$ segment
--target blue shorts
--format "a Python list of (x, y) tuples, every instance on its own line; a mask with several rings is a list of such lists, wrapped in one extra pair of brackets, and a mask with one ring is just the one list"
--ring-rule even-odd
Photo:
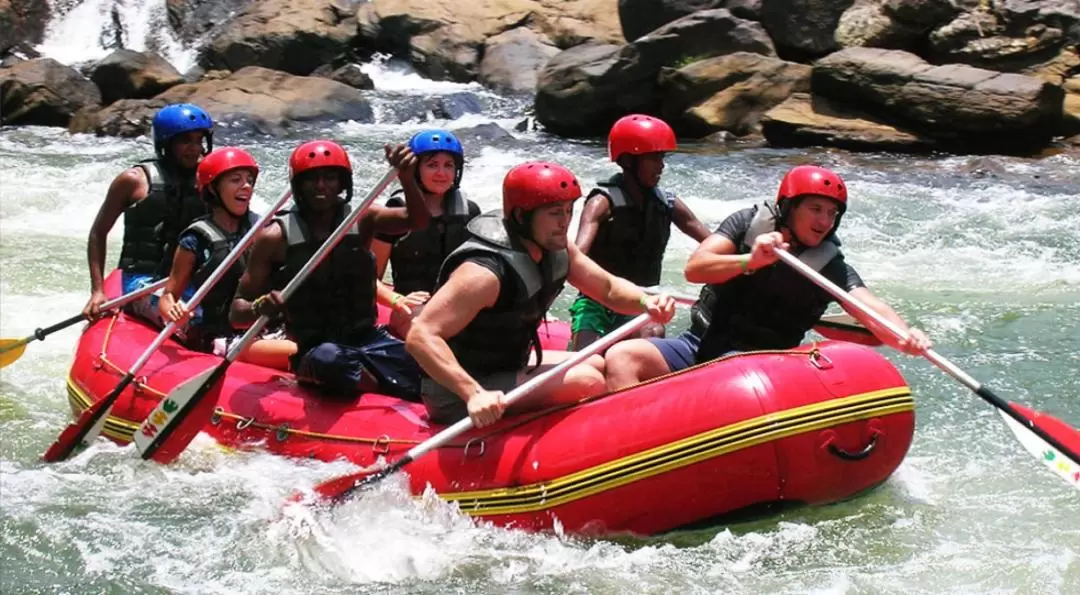
[(347, 344), (332, 342), (323, 342), (307, 350), (299, 359), (296, 369), (296, 375), (299, 381), (315, 385), (328, 395), (343, 399), (354, 399), (365, 390), (377, 389), (381, 393), (412, 401), (419, 401), (420, 385), (420, 367), (406, 351), (403, 342), (392, 336), (381, 328), (372, 328), (357, 340)]
[(697, 353), (701, 340), (695, 335), (687, 331), (673, 338), (652, 338), (646, 339), (657, 347), (664, 358), (671, 372), (682, 370), (695, 365)]

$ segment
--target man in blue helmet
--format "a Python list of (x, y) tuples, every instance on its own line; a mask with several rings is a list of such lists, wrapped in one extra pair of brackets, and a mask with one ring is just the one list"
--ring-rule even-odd
[[(192, 104), (170, 104), (158, 111), (152, 122), (152, 134), (155, 152), (155, 158), (142, 161), (117, 176), (110, 186), (89, 233), (87, 251), (92, 291), (83, 314), (92, 319), (98, 315), (101, 304), (107, 300), (104, 290), (104, 272), (107, 236), (120, 215), (124, 214), (124, 232), (119, 267), (123, 272), (123, 293), (137, 289), (164, 272), (163, 263), (170, 263), (178, 236), (193, 220), (207, 212), (205, 203), (198, 198), (195, 188), (195, 172), (201, 158), (212, 149), (213, 120), (207, 112)], [(134, 307), (136, 311), (154, 312), (148, 304)]]
[[(408, 144), (410, 149), (418, 158), (416, 181), (423, 194), (431, 219), (425, 228), (398, 235), (378, 234), (372, 246), (377, 262), (378, 278), (382, 279), (388, 260), (392, 267), (393, 289), (379, 282), (380, 302), (392, 307), (391, 331), (404, 338), (411, 323), (434, 290), (441, 265), (447, 256), (468, 239), (467, 223), (480, 214), (479, 206), (466, 198), (459, 188), (463, 174), (464, 160), (463, 148), (459, 140), (448, 130), (433, 129), (421, 131), (412, 136)], [(397, 191), (387, 200), (387, 207), (404, 207), (402, 191)]]

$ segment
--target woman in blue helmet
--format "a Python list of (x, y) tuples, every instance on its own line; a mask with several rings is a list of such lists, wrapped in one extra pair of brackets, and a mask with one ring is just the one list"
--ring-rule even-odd
[[(468, 238), (467, 223), (480, 214), (480, 208), (459, 190), (464, 164), (463, 148), (459, 140), (449, 131), (436, 129), (418, 132), (409, 141), (410, 150), (419, 157), (417, 177), (432, 219), (425, 229), (398, 236), (377, 235), (371, 247), (376, 257), (378, 278), (383, 278), (388, 260), (392, 266), (393, 289), (379, 282), (379, 302), (392, 307), (391, 329), (401, 337), (407, 332), (411, 319), (428, 299), (435, 286), (439, 270), (445, 257)], [(399, 190), (388, 199), (387, 206), (404, 206)]]
[[(197, 218), (207, 213), (205, 203), (198, 198), (195, 187), (195, 172), (202, 157), (212, 149), (213, 121), (207, 112), (192, 104), (170, 104), (158, 111), (151, 122), (155, 157), (138, 163), (117, 176), (110, 186), (89, 233), (87, 250), (92, 292), (83, 314), (92, 319), (99, 314), (100, 305), (107, 300), (104, 290), (106, 243), (108, 234), (122, 213), (124, 217), (123, 243), (118, 266), (123, 272), (123, 292), (127, 293), (163, 276), (172, 260), (172, 254), (181, 231)], [(149, 299), (132, 305), (132, 310), (156, 320), (158, 315)]]

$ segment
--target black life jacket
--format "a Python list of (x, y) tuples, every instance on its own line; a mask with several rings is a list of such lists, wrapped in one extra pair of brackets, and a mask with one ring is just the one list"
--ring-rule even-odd
[[(258, 216), (250, 210), (235, 233), (230, 233), (219, 227), (210, 215), (199, 218), (185, 229), (181, 234), (191, 232), (199, 236), (201, 245), (209, 246), (210, 254), (206, 262), (193, 272), (191, 283), (197, 290), (225, 260), (241, 239), (258, 220)], [(228, 334), (231, 329), (228, 319), (230, 308), (241, 277), (246, 267), (248, 252), (245, 252), (213, 287), (200, 304), (203, 310), (203, 326), (220, 335)]]
[(656, 188), (645, 192), (644, 205), (635, 205), (630, 201), (621, 187), (623, 180), (622, 174), (617, 174), (608, 181), (598, 183), (601, 187), (590, 192), (589, 197), (601, 194), (608, 198), (611, 217), (600, 223), (595, 238), (588, 252), (588, 256), (613, 275), (622, 277), (642, 286), (651, 286), (660, 282), (664, 253), (669, 239), (675, 200), (673, 196)]
[[(411, 231), (396, 241), (391, 249), (390, 258), (394, 288), (399, 294), (407, 294), (417, 291), (433, 292), (438, 278), (438, 273), (446, 257), (469, 238), (467, 222), (480, 215), (480, 208), (459, 191), (448, 193), (444, 201), (443, 214), (433, 218), (425, 229)], [(387, 207), (402, 207), (406, 204), (398, 195), (401, 190), (387, 201)]]
[[(297, 359), (321, 342), (349, 344), (365, 334), (375, 324), (376, 316), (375, 296), (375, 261), (367, 243), (362, 241), (358, 226), (354, 226), (322, 262), (297, 289), (286, 303), (286, 331), (298, 344)], [(272, 274), (271, 281), (276, 290), (283, 289), (324, 242), (314, 240), (306, 222), (296, 210), (289, 210), (275, 216), (274, 220), (281, 228), (287, 243), (285, 263)], [(339, 222), (344, 215), (343, 211), (338, 218)]]
[(149, 190), (147, 196), (124, 211), (124, 229), (122, 249), (118, 266), (124, 271), (141, 274), (167, 275), (180, 233), (196, 219), (209, 213), (208, 206), (196, 195), (193, 178), (184, 184), (174, 179), (156, 158), (136, 164), (144, 171), (149, 183)]
[[(482, 310), (460, 333), (448, 339), (448, 343), (462, 367), (474, 376), (522, 369), (526, 365), (531, 348), (540, 349), (537, 327), (564, 286), (570, 268), (568, 251), (547, 252), (539, 263), (535, 262), (515, 234), (506, 229), (501, 210), (496, 210), (475, 218), (466, 225), (472, 236), (447, 258), (439, 274), (439, 287), (443, 284), (454, 270), (471, 256), (486, 254), (498, 256), (506, 265), (504, 277), (500, 277), (500, 296), (495, 306)], [(512, 298), (506, 299), (507, 291)]]
[[(712, 360), (730, 350), (788, 349), (797, 346), (825, 311), (832, 299), (827, 293), (790, 266), (777, 262), (750, 275), (740, 275), (721, 284), (711, 284), (704, 288), (692, 314), (691, 331), (703, 338), (697, 356), (698, 363)], [(820, 272), (835, 262), (843, 263), (839, 240), (833, 235), (817, 246), (794, 254), (802, 261)], [(776, 217), (770, 204), (755, 206), (755, 213), (749, 229), (738, 246), (739, 254), (749, 254), (757, 235), (777, 230)], [(845, 279), (832, 279), (837, 284), (844, 285)], [(834, 270), (847, 270), (841, 266), (833, 265)]]

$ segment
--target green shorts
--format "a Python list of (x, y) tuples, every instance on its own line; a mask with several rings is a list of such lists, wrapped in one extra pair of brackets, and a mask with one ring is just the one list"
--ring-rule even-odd
[(570, 307), (571, 321), (571, 331), (573, 336), (582, 331), (589, 331), (601, 336), (632, 320), (635, 316), (618, 314), (587, 297), (581, 294)]

